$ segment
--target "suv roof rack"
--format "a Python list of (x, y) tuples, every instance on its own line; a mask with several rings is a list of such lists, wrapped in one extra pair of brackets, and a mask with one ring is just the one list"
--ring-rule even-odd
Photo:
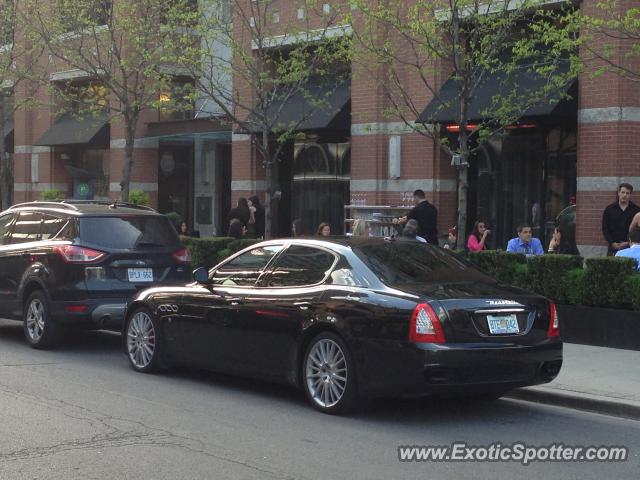
[(93, 204), (98, 205), (106, 205), (112, 208), (123, 207), (127, 208), (131, 208), (149, 211), (156, 212), (156, 210), (150, 207), (144, 205), (140, 205), (127, 202), (118, 201), (102, 200), (80, 200), (68, 199), (61, 202), (73, 207), (76, 205), (89, 205)]
[(75, 205), (68, 203), (63, 202), (65, 201), (34, 201), (30, 202), (25, 202), (13, 205), (8, 208), (11, 209), (32, 206), (47, 206), (59, 208), (65, 208), (69, 209), (78, 210), (78, 209)]
[(39, 206), (71, 209), (77, 211), (80, 209), (75, 205), (104, 205), (113, 208), (121, 207), (137, 209), (154, 212), (158, 212), (156, 210), (150, 207), (126, 202), (102, 200), (83, 200), (65, 199), (67, 200), (55, 201), (38, 201), (26, 202), (13, 205), (8, 209), (32, 206)]

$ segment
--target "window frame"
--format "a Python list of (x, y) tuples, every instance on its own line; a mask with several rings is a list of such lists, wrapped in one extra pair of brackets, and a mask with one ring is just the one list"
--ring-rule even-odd
[(10, 236), (13, 230), (13, 227), (15, 223), (17, 216), (15, 212), (9, 212), (4, 215), (0, 215), (1, 220), (4, 216), (11, 217), (11, 219), (8, 227), (5, 233), (4, 232), (4, 236), (0, 237), (0, 246), (11, 245), (8, 243), (6, 243), (6, 241)]
[[(228, 259), (223, 263), (214, 268), (209, 271), (209, 280), (210, 284), (214, 289), (219, 288), (240, 288), (238, 289), (254, 288), (259, 286), (263, 280), (264, 276), (269, 272), (273, 262), (282, 255), (282, 253), (288, 249), (288, 245), (285, 243), (275, 243), (261, 246), (253, 246), (248, 250), (240, 252)], [(215, 283), (213, 279), (214, 276), (219, 270), (243, 255), (248, 254), (252, 251), (259, 248), (277, 247), (281, 247), (269, 260), (259, 272), (253, 285), (227, 285)]]
[(15, 216), (12, 224), (10, 233), (8, 238), (12, 240), (15, 232), (16, 226), (19, 222), (20, 218), (23, 214), (30, 215), (40, 215), (40, 220), (38, 224), (38, 231), (34, 239), (28, 239), (24, 241), (18, 242), (13, 242), (11, 241), (5, 245), (20, 245), (24, 244), (37, 242), (41, 240), (41, 235), (42, 223), (44, 219), (44, 213), (40, 211), (36, 210), (27, 210), (23, 211), (19, 211)]
[[(325, 284), (340, 260), (340, 256), (332, 250), (323, 246), (294, 243), (289, 243), (279, 254), (273, 261), (268, 270), (265, 270), (259, 279), (256, 286), (260, 288), (279, 290), (283, 289), (316, 287)], [(326, 271), (325, 275), (321, 281), (311, 284), (298, 285), (280, 286), (270, 286), (268, 283), (272, 276), (278, 260), (287, 254), (287, 252), (293, 247), (299, 247), (315, 249), (328, 253), (334, 257), (332, 264)]]

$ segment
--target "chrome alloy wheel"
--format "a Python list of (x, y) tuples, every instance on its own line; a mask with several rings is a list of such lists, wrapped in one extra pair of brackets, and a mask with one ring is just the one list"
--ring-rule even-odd
[(45, 326), (45, 321), (44, 319), (45, 315), (44, 306), (40, 299), (34, 297), (29, 304), (26, 319), (26, 323), (27, 331), (31, 341), (35, 343), (39, 342), (44, 332)]
[(315, 403), (324, 408), (330, 408), (336, 405), (342, 398), (347, 387), (348, 376), (346, 359), (344, 353), (338, 344), (330, 339), (324, 338), (315, 343), (309, 352), (306, 363), (306, 380), (309, 393)]
[(139, 369), (147, 368), (151, 363), (154, 357), (156, 350), (156, 335), (153, 323), (148, 313), (139, 310), (131, 319), (127, 331), (127, 350), (130, 360), (135, 367)]

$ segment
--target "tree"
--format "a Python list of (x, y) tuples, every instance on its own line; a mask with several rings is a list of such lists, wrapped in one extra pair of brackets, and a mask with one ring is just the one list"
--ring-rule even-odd
[(583, 27), (584, 47), (591, 57), (589, 60), (595, 60), (600, 64), (593, 73), (598, 74), (610, 71), (635, 82), (640, 82), (640, 3), (636, 1), (623, 2), (616, 0), (605, 2), (599, 2), (581, 17)]
[[(66, 68), (77, 69), (106, 90), (108, 97), (107, 105), (97, 97), (85, 98), (76, 114), (80, 115), (95, 114), (107, 109), (111, 118), (117, 118), (123, 122), (125, 133), (125, 158), (120, 185), (122, 200), (128, 201), (131, 173), (134, 163), (134, 142), (141, 114), (144, 110), (158, 107), (160, 92), (167, 89), (175, 72), (170, 69), (168, 54), (175, 39), (188, 25), (171, 23), (177, 19), (182, 19), (180, 12), (193, 9), (195, 3), (188, 0), (138, 0), (134, 1), (84, 0), (57, 0), (51, 3), (32, 0), (26, 15), (31, 24), (33, 32), (46, 48), (53, 61), (61, 62)], [(55, 95), (74, 97), (73, 93), (60, 89)]]
[[(353, 0), (357, 12), (353, 19), (360, 24), (354, 31), (360, 55), (356, 56), (360, 73), (376, 79), (387, 100), (386, 116), (401, 120), (414, 132), (431, 138), (449, 154), (457, 169), (458, 210), (457, 217), (458, 238), (466, 239), (467, 184), (468, 165), (484, 141), (503, 132), (534, 106), (556, 97), (577, 74), (580, 64), (578, 56), (579, 29), (572, 8), (543, 8), (544, 0), (522, 0), (515, 2), (507, 0), (387, 0), (376, 2)], [(438, 119), (443, 114), (454, 120), (458, 132), (451, 142), (443, 135)], [(488, 82), (497, 82), (492, 98), (485, 98), (479, 112), (472, 111), (473, 102)], [(448, 92), (440, 91), (443, 71), (451, 74)], [(435, 98), (435, 107), (425, 110), (424, 97)], [(536, 87), (532, 88), (523, 80), (537, 78)]]
[[(16, 109), (32, 101), (32, 89), (36, 79), (43, 72), (38, 69), (36, 60), (41, 50), (29, 35), (24, 32), (24, 26), (21, 22), (16, 0), (5, 0), (0, 3), (0, 211), (9, 207), (13, 202), (13, 161), (10, 155), (6, 150), (5, 139), (8, 133), (7, 127), (11, 122)], [(24, 89), (19, 102), (15, 101), (14, 91), (20, 88)]]
[[(191, 18), (177, 21), (196, 24), (198, 41), (194, 42), (192, 36), (184, 35), (175, 55), (181, 68), (186, 69), (195, 82), (194, 95), (214, 103), (233, 125), (236, 132), (249, 135), (253, 146), (261, 158), (266, 177), (265, 208), (265, 237), (270, 239), (273, 220), (272, 204), (278, 201), (279, 188), (277, 170), (285, 145), (294, 138), (306, 120), (319, 110), (329, 110), (329, 99), (339, 84), (350, 79), (350, 51), (351, 42), (342, 10), (333, 3), (330, 10), (317, 0), (298, 0), (293, 7), (273, 1), (230, 0), (226, 3), (215, 0), (200, 0), (200, 14), (191, 14)], [(304, 98), (305, 106), (294, 119), (286, 113), (296, 99)], [(280, 22), (280, 5), (288, 11), (298, 12), (298, 20)]]

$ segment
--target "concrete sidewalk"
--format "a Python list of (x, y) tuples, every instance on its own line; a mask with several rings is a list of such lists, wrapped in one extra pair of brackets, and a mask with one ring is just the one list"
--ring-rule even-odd
[(617, 349), (565, 343), (563, 365), (560, 373), (554, 381), (544, 385), (519, 389), (509, 393), (506, 397), (561, 406), (633, 419), (640, 420), (640, 351)]

